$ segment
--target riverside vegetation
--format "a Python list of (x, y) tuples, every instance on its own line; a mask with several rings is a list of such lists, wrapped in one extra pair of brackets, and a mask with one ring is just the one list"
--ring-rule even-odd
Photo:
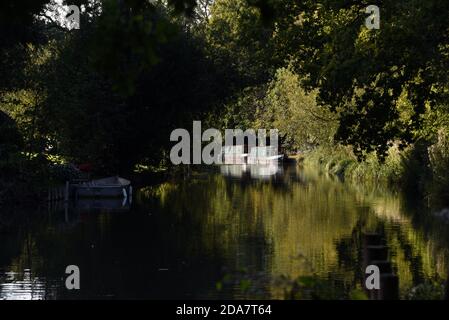
[[(403, 187), (408, 194), (417, 194), (433, 207), (443, 208), (449, 204), (449, 75), (449, 2), (438, 0), (402, 0), (382, 2), (380, 29), (368, 30), (365, 25), (367, 1), (315, 0), (180, 0), (158, 1), (75, 0), (62, 2), (81, 7), (81, 28), (68, 31), (62, 26), (59, 18), (51, 14), (56, 0), (3, 0), (0, 4), (0, 205), (39, 201), (49, 186), (60, 183), (78, 174), (75, 165), (89, 165), (93, 175), (144, 175), (170, 171), (170, 133), (177, 128), (189, 128), (193, 121), (202, 121), (204, 127), (253, 129), (274, 128), (279, 129), (280, 145), (288, 155), (301, 155), (308, 170), (314, 166), (346, 180), (382, 183)], [(191, 228), (179, 228), (186, 233), (208, 227), (213, 222), (203, 212), (219, 213), (220, 226), (231, 239), (241, 239), (239, 219), (248, 219), (247, 228), (256, 235), (265, 232), (281, 246), (288, 235), (287, 244), (304, 243), (314, 253), (314, 243), (327, 250), (327, 257), (334, 262), (335, 236), (355, 254), (357, 245), (346, 234), (359, 234), (358, 219), (375, 219), (372, 214), (360, 215), (357, 199), (337, 184), (315, 191), (296, 185), (292, 198), (276, 186), (268, 188), (262, 184), (245, 189), (235, 185), (235, 194), (245, 197), (258, 205), (246, 215), (230, 200), (225, 179), (209, 175), (213, 187), (198, 187), (199, 200), (192, 206), (191, 187), (182, 190), (183, 203), (175, 191), (181, 184), (167, 185), (162, 195), (179, 215), (190, 205), (197, 215), (185, 214), (193, 223)], [(430, 235), (438, 244), (447, 232), (443, 229), (407, 234), (393, 225), (389, 237), (394, 249), (405, 253), (397, 255), (401, 278), (413, 277), (413, 281), (402, 281), (414, 286), (421, 282), (422, 271), (410, 272), (409, 253), (418, 250), (425, 259), (414, 259), (414, 263), (423, 263), (429, 279), (437, 269), (437, 286), (424, 283), (412, 295), (436, 298), (443, 295), (441, 288), (447, 271), (443, 251), (435, 253), (424, 239)], [(127, 257), (134, 243), (156, 244), (156, 253), (160, 242), (146, 236), (166, 233), (175, 215), (163, 214), (160, 226), (146, 215), (136, 215), (131, 219), (117, 215), (114, 226), (128, 225), (134, 232), (123, 247)], [(317, 281), (292, 272), (293, 282), (286, 280), (288, 287), (299, 283), (306, 293), (288, 289), (287, 297), (316, 297), (317, 289), (324, 288), (324, 297), (338, 285), (331, 281)], [(275, 220), (276, 233), (266, 231), (257, 224), (260, 213)], [(298, 223), (285, 233), (285, 201), (293, 201), (289, 208)], [(36, 246), (52, 261), (71, 252), (64, 247), (59, 251)], [(351, 266), (350, 283), (358, 271), (352, 255), (341, 254), (343, 263), (334, 266)], [(349, 207), (326, 207), (329, 197), (345, 198)], [(314, 223), (339, 218), (341, 225), (319, 223), (316, 228), (304, 228), (302, 218)], [(296, 249), (275, 251), (288, 266)], [(314, 230), (321, 230), (312, 236), (326, 238), (318, 244), (304, 236)], [(177, 237), (182, 252), (195, 242)], [(45, 243), (46, 233), (36, 228), (36, 243)], [(16, 244), (18, 252), (26, 246), (17, 241), (3, 241), (5, 245)], [(123, 235), (122, 229), (114, 229), (108, 244), (116, 244), (112, 235)], [(230, 211), (237, 221), (234, 228), (228, 229)], [(209, 269), (193, 268), (204, 272), (196, 279), (205, 280)], [(407, 220), (406, 230), (413, 230), (416, 222)], [(72, 247), (81, 250), (79, 239), (75, 236)], [(395, 205), (385, 211), (394, 216), (398, 211)], [(217, 239), (217, 245), (226, 246), (233, 242)], [(359, 292), (346, 292), (344, 298), (359, 296)], [(277, 205), (277, 215), (270, 211), (271, 202)], [(204, 243), (216, 252), (213, 240)], [(323, 218), (317, 222), (317, 203)], [(136, 273), (133, 261), (127, 274)], [(14, 228), (25, 228), (28, 224), (20, 222)], [(94, 234), (98, 235), (96, 222), (92, 221)], [(150, 219), (143, 225), (134, 219)], [(335, 273), (323, 268), (322, 275)], [(422, 210), (416, 210), (416, 216), (424, 216)], [(229, 245), (231, 258), (237, 255)], [(242, 287), (246, 290), (250, 285), (244, 280)], [(156, 254), (145, 257), (152, 262)], [(153, 193), (147, 202), (156, 201)], [(251, 249), (256, 260), (261, 256)], [(134, 257), (142, 254), (139, 246)], [(354, 224), (348, 225), (347, 214)]]
[(0, 94), (0, 203), (14, 202), (14, 198), (38, 199), (47, 186), (75, 174), (72, 164), (90, 163), (95, 174), (120, 174), (167, 169), (169, 165), (170, 133), (174, 128), (187, 127), (195, 119), (215, 128), (279, 128), (281, 146), (289, 154), (305, 154), (305, 164), (319, 163), (328, 171), (346, 179), (384, 181), (398, 184), (444, 205), (447, 199), (449, 153), (448, 148), (448, 74), (449, 58), (447, 3), (436, 0), (427, 1), (425, 5), (413, 0), (403, 0), (381, 5), (381, 29), (368, 30), (365, 26), (367, 2), (347, 3), (332, 0), (304, 1), (186, 0), (142, 2), (138, 1), (78, 0), (70, 3), (81, 7), (81, 30), (66, 30), (51, 12), (56, 4), (54, 0), (25, 1), (20, 4), (11, 0), (2, 3)]

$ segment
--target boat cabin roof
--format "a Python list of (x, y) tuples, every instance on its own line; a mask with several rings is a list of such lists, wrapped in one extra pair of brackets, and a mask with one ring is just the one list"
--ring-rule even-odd
[(255, 147), (251, 148), (250, 152), (250, 156), (257, 157), (267, 157), (274, 156), (278, 155), (278, 151), (277, 147), (273, 146), (257, 146), (259, 147)]
[(233, 145), (229, 146), (224, 146), (223, 149), (223, 153), (226, 154), (243, 154), (244, 152), (244, 145)]

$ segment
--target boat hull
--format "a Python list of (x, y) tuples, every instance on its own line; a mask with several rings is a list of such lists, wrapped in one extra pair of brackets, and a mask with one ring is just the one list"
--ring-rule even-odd
[(77, 196), (80, 198), (120, 198), (124, 197), (128, 195), (128, 187), (115, 187), (99, 186), (91, 187), (79, 186), (76, 190)]
[(77, 198), (131, 198), (131, 185), (129, 181), (125, 179), (118, 177), (111, 177), (109, 178), (105, 178), (74, 186), (75, 194)]
[(283, 159), (283, 155), (278, 155), (274, 156), (262, 157), (257, 157), (249, 156), (248, 159), (247, 163), (250, 164), (268, 164), (275, 163), (282, 160)]

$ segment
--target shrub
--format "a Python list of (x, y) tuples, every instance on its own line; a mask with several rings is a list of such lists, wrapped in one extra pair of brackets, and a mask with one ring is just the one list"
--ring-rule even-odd
[(433, 145), (428, 148), (428, 152), (430, 164), (430, 168), (432, 173), (432, 179), (433, 191), (437, 193), (440, 198), (449, 199), (449, 177), (448, 173), (449, 167), (449, 134), (448, 130), (440, 129), (438, 133), (437, 140)]

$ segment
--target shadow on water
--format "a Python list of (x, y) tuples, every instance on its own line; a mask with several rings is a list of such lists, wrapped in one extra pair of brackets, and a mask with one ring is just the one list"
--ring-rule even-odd
[[(150, 298), (157, 299), (239, 298), (352, 299), (370, 296), (364, 289), (363, 236), (370, 233), (380, 234), (384, 245), (388, 248), (388, 262), (392, 272), (399, 278), (399, 298), (441, 298), (444, 293), (443, 282), (447, 279), (449, 238), (448, 226), (430, 214), (425, 206), (396, 192), (376, 186), (356, 185), (330, 178), (313, 168), (270, 166), (225, 166), (192, 172), (189, 179), (170, 181), (138, 190), (130, 207), (116, 203), (88, 202), (48, 208), (3, 209), (0, 214), (0, 299)], [(65, 267), (72, 264), (79, 266), (81, 273), (81, 289), (69, 291), (65, 287)]]

